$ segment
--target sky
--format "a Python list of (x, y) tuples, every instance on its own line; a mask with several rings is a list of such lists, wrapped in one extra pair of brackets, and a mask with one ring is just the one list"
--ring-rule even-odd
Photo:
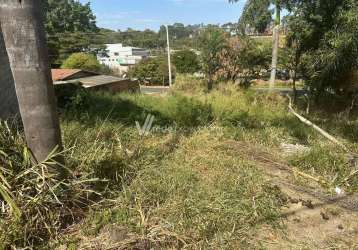
[(120, 29), (125, 30), (129, 27), (134, 29), (143, 30), (147, 28), (155, 30), (158, 30), (161, 25), (166, 24), (172, 24), (176, 22), (187, 24), (223, 24), (229, 22), (237, 22), (242, 12), (245, 0), (235, 4), (231, 4), (226, 0), (80, 0), (81, 3), (91, 2), (91, 7), (97, 18), (97, 26), (116, 30)]

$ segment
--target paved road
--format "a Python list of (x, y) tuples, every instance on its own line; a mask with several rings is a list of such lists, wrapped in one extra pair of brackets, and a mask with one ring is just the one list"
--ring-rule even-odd
[(141, 86), (141, 93), (148, 94), (158, 94), (165, 93), (169, 91), (169, 87), (163, 86)]
[[(169, 91), (169, 87), (165, 86), (141, 86), (141, 93), (148, 94), (160, 94), (165, 93)], [(281, 95), (285, 95), (293, 93), (291, 88), (276, 88), (272, 91), (280, 93)], [(252, 89), (260, 93), (268, 92), (270, 88), (266, 88), (254, 87)], [(297, 95), (300, 96), (304, 95), (305, 94), (309, 92), (306, 90), (300, 89), (298, 90), (297, 91)]]

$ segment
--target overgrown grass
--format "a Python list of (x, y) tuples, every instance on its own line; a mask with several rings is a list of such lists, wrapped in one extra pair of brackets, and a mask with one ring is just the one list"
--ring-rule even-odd
[[(47, 189), (38, 189), (35, 185), (44, 180), (39, 177), (33, 183), (17, 177), (24, 170), (37, 168), (29, 160), (20, 128), (0, 126), (0, 153), (1, 173), (10, 184), (8, 188), (15, 197), (11, 198), (25, 215), (16, 220), (7, 204), (5, 213), (1, 214), (0, 244), (3, 248), (32, 246), (52, 249), (61, 244), (74, 248), (92, 248), (97, 244), (105, 246), (144, 249), (172, 248), (209, 249), (231, 249), (248, 248), (254, 244), (253, 235), (262, 224), (279, 225), (279, 211), (283, 201), (278, 190), (265, 181), (264, 174), (252, 162), (248, 162), (236, 152), (225, 146), (225, 141), (231, 139), (267, 147), (273, 152), (278, 152), (282, 143), (303, 144), (310, 148), (309, 152), (288, 157), (291, 164), (310, 174), (322, 177), (334, 186), (339, 185), (353, 191), (358, 188), (356, 176), (350, 176), (356, 166), (343, 152), (288, 113), (286, 99), (279, 96), (259, 94), (252, 91), (243, 91), (232, 85), (220, 85), (208, 95), (198, 90), (204, 86), (191, 78), (192, 83), (200, 86), (185, 86), (186, 78), (169, 96), (148, 96), (137, 94), (121, 94), (91, 93), (81, 90), (61, 103), (61, 118), (66, 164), (72, 175), (65, 184), (70, 187), (70, 194), (59, 188), (54, 192), (63, 205), (57, 204), (53, 194)], [(353, 152), (358, 151), (356, 118), (337, 114), (313, 112), (308, 117), (346, 143)], [(135, 125), (136, 120), (142, 125), (149, 113), (155, 116), (154, 126), (149, 136), (140, 136)], [(42, 198), (26, 207), (30, 199), (22, 197), (22, 188), (32, 190), (30, 198), (40, 194)], [(75, 234), (64, 233), (65, 229), (81, 220)], [(44, 205), (49, 213), (39, 210)]]
[(92, 235), (100, 233), (103, 226), (110, 224), (125, 228), (123, 241), (116, 243), (121, 247), (134, 248), (146, 245), (150, 248), (177, 248), (184, 247), (196, 249), (204, 248), (219, 249), (230, 249), (248, 246), (255, 228), (264, 223), (278, 223), (279, 213), (279, 208), (282, 203), (280, 192), (265, 182), (259, 170), (251, 164), (237, 157), (232, 157), (233, 153), (221, 149), (223, 143), (221, 130), (217, 128), (204, 128), (188, 137), (182, 137), (175, 151), (156, 164), (150, 165), (139, 171), (137, 176), (118, 198), (116, 208), (102, 210), (94, 212), (84, 225), (85, 233)]

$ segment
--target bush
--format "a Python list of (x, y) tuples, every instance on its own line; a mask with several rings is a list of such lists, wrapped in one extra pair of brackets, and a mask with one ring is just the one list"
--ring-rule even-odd
[(271, 48), (264, 44), (260, 44), (249, 38), (242, 37), (240, 38), (236, 38), (230, 39), (228, 43), (228, 47), (223, 50), (220, 55), (220, 63), (221, 67), (216, 74), (216, 78), (223, 80), (230, 80), (235, 81), (239, 79), (240, 81), (240, 85), (246, 87), (250, 85), (252, 80), (258, 78), (262, 70), (268, 70), (270, 62), (271, 54)]
[(173, 63), (177, 69), (178, 73), (188, 74), (192, 74), (200, 70), (200, 66), (198, 57), (196, 53), (190, 50), (182, 50), (184, 51), (179, 51), (174, 54), (173, 57)]
[(79, 84), (74, 84), (70, 83), (72, 84), (67, 84), (55, 85), (55, 91), (57, 99), (57, 103), (59, 108), (64, 109), (72, 108), (81, 109), (88, 107), (89, 103), (88, 91)]
[(325, 91), (337, 94), (346, 94), (357, 89), (354, 83), (350, 81), (350, 77), (358, 67), (358, 9), (356, 0), (349, 0), (345, 1), (330, 1), (324, 4), (320, 3), (323, 7), (317, 8), (317, 1), (304, 1), (300, 7), (296, 9), (294, 14), (289, 18), (289, 29), (288, 40), (295, 47), (301, 60), (300, 68), (300, 72), (305, 79), (311, 91), (315, 93), (317, 98), (322, 96)]
[(79, 69), (91, 71), (100, 73), (102, 69), (102, 66), (98, 61), (94, 55), (83, 53), (74, 53), (65, 60), (62, 65), (61, 68), (66, 69)]
[[(169, 85), (169, 78), (168, 65), (167, 60), (163, 57), (158, 57), (152, 58), (145, 59), (140, 62), (136, 65), (130, 70), (129, 75), (133, 78), (137, 78), (141, 84), (158, 85)], [(175, 68), (172, 68), (173, 78), (175, 78)]]

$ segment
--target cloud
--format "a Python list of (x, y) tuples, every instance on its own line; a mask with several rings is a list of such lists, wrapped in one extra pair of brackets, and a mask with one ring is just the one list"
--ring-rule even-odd
[(138, 19), (134, 19), (134, 21), (136, 21), (138, 23), (162, 23), (162, 21), (158, 19), (150, 19), (140, 18)]
[(97, 20), (102, 23), (106, 23), (107, 24), (119, 22), (119, 21), (130, 20), (134, 17), (139, 16), (142, 14), (142, 11), (118, 11), (120, 12), (110, 13), (102, 13), (100, 12), (96, 13)]

